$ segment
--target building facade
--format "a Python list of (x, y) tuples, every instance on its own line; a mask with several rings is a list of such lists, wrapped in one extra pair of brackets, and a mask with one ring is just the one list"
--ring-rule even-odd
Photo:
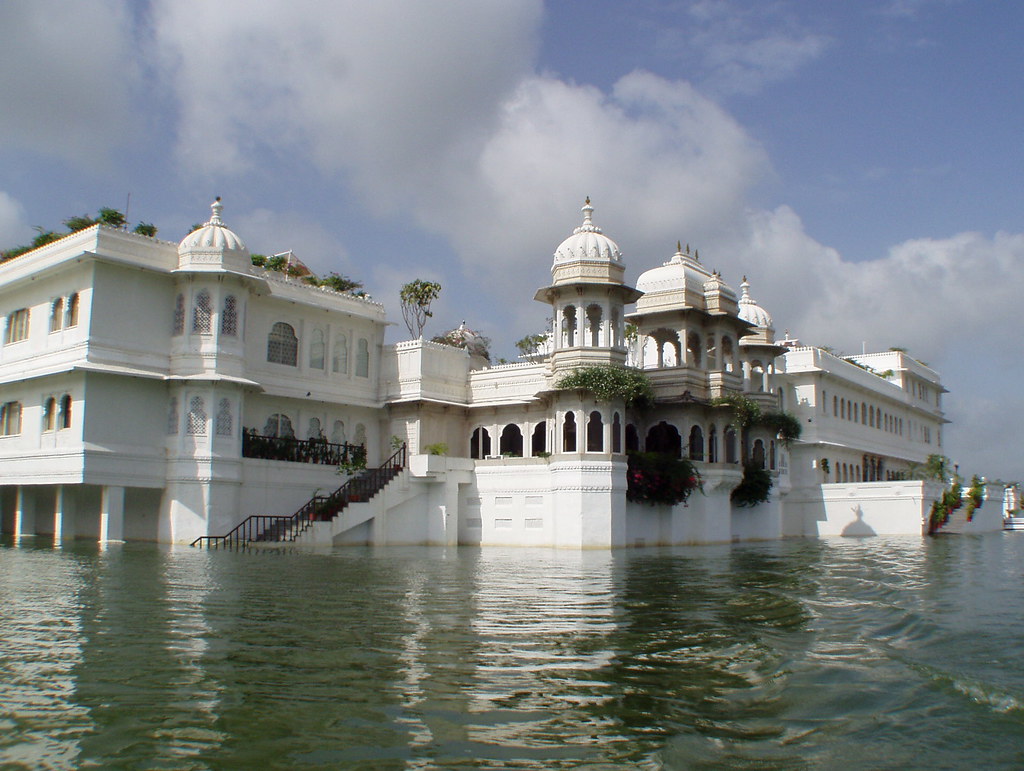
[[(301, 536), (312, 544), (411, 543), (538, 545), (579, 548), (728, 541), (820, 533), (822, 491), (843, 484), (917, 486), (916, 517), (929, 502), (921, 484), (898, 481), (942, 443), (941, 385), (937, 374), (899, 351), (845, 359), (775, 338), (771, 316), (751, 298), (745, 277), (740, 297), (687, 246), (628, 285), (619, 246), (598, 228), (588, 199), (581, 224), (555, 249), (550, 283), (534, 295), (553, 321), (541, 353), (524, 363), (489, 367), (474, 349), (415, 340), (384, 346), (385, 312), (381, 304), (256, 267), (242, 239), (224, 224), (219, 199), (208, 223), (174, 244), (97, 225), (0, 264), (0, 314), (4, 319), (0, 366), (0, 522), (9, 534), (182, 542), (225, 532), (249, 514), (290, 514), (317, 492), (335, 489), (345, 478), (336, 471), (362, 452), (372, 467), (404, 441), (412, 457), (406, 469), (379, 494)], [(684, 504), (652, 506), (628, 500), (626, 470), (628, 450), (655, 450), (690, 459), (699, 471), (703, 489)], [(628, 364), (643, 368), (654, 389), (655, 403), (641, 408), (557, 384), (580, 367)], [(766, 411), (787, 410), (800, 419), (804, 436), (790, 448), (764, 426), (738, 430), (721, 400), (742, 397)], [(742, 479), (744, 459), (766, 470), (774, 481), (770, 499), (754, 507), (736, 507), (729, 496)]]

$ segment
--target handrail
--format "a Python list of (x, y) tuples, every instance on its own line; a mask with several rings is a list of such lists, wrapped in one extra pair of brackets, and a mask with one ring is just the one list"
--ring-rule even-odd
[(330, 521), (352, 502), (367, 501), (398, 475), (405, 466), (407, 459), (407, 447), (404, 443), (380, 467), (366, 470), (348, 480), (329, 496), (315, 495), (292, 515), (251, 515), (224, 536), (201, 536), (192, 541), (191, 546), (242, 546), (250, 542), (271, 541), (276, 542), (293, 541), (316, 521)]
[(242, 430), (242, 457), (249, 458), (332, 465), (365, 462), (366, 454), (365, 445), (357, 445), (346, 443), (331, 443), (323, 439), (311, 439), (303, 440), (290, 437), (279, 437), (258, 434), (254, 427)]

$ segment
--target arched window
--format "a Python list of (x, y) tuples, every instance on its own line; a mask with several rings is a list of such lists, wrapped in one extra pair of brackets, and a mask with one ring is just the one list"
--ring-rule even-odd
[(20, 402), (15, 401), (11, 401), (0, 405), (0, 436), (7, 436), (20, 434), (22, 427), (22, 406)]
[(614, 412), (611, 431), (612, 435), (612, 452), (617, 454), (622, 452), (622, 441), (621, 432), (622, 430), (620, 414), (617, 412)]
[(499, 451), (502, 456), (522, 457), (523, 453), (523, 438), (521, 430), (517, 424), (507, 424), (502, 431), (499, 442)]
[(759, 360), (755, 360), (751, 362), (751, 370), (754, 390), (758, 392), (764, 392), (764, 368), (762, 362)]
[(332, 373), (348, 374), (348, 343), (347, 338), (343, 332), (337, 340), (336, 340), (333, 347), (332, 362)]
[(266, 436), (285, 438), (294, 438), (294, 431), (291, 420), (286, 414), (276, 413), (268, 417), (263, 433)]
[(189, 411), (187, 416), (186, 433), (190, 435), (206, 435), (207, 429), (207, 416), (205, 410), (204, 400), (198, 396), (194, 396), (190, 401)]
[(597, 347), (601, 344), (600, 340), (601, 324), (603, 315), (602, 308), (596, 304), (592, 304), (588, 306), (586, 311), (589, 336), (590, 340), (589, 345), (593, 347)]
[(738, 463), (739, 459), (737, 449), (737, 438), (736, 431), (730, 427), (726, 429), (724, 433), (726, 460), (727, 463)]
[(298, 339), (292, 326), (284, 322), (275, 322), (268, 337), (267, 352), (267, 361), (292, 366), (297, 366)]
[(540, 421), (535, 427), (532, 434), (531, 445), (531, 454), (536, 457), (541, 453), (547, 452), (547, 444), (546, 421)]
[(687, 334), (687, 342), (688, 362), (689, 366), (697, 367), (701, 367), (702, 356), (699, 336), (693, 332)]
[(77, 292), (71, 294), (68, 298), (65, 309), (65, 327), (72, 327), (77, 326), (79, 315), (79, 295)]
[(176, 299), (173, 320), (172, 335), (177, 336), (184, 334), (185, 312), (185, 300), (183, 294), (179, 294)]
[(57, 402), (55, 397), (50, 397), (44, 402), (43, 419), (43, 431), (50, 431), (55, 430), (56, 426), (57, 412)]
[(759, 468), (764, 469), (766, 466), (766, 458), (764, 442), (760, 439), (756, 439), (753, 444), (751, 458), (752, 462)]
[(589, 415), (587, 423), (587, 446), (586, 448), (588, 452), (603, 452), (604, 448), (603, 443), (603, 421), (600, 411), (594, 410)]
[(673, 367), (678, 366), (678, 361), (676, 353), (676, 344), (672, 341), (665, 341), (661, 347), (661, 367)]
[(690, 460), (704, 461), (704, 447), (703, 432), (700, 426), (694, 425), (691, 429), (689, 437), (689, 454)]
[(678, 429), (665, 421), (661, 421), (649, 430), (645, 442), (645, 451), (667, 454), (676, 458), (682, 458), (682, 440)]
[(621, 317), (618, 310), (613, 309), (611, 312), (609, 332), (610, 334), (610, 345), (613, 347), (621, 347), (623, 343), (620, 332)]
[(211, 334), (212, 307), (209, 292), (202, 290), (196, 295), (193, 313), (192, 332), (196, 334)]
[(706, 339), (706, 354), (707, 368), (711, 370), (717, 370), (717, 346), (715, 336), (711, 334), (709, 334)]
[(232, 414), (231, 403), (228, 398), (222, 398), (219, 402), (215, 423), (215, 433), (220, 436), (231, 436), (233, 432), (233, 418)]
[(324, 437), (321, 427), (321, 422), (317, 416), (309, 419), (307, 434), (307, 438), (311, 440), (318, 440)]
[(563, 452), (576, 452), (577, 444), (577, 428), (575, 416), (573, 412), (570, 411), (565, 414), (563, 422)]
[(860, 412), (862, 425), (866, 425), (868, 421), (867, 420), (867, 407), (866, 403), (861, 402), (861, 410)]
[(72, 400), (70, 395), (66, 394), (61, 398), (60, 405), (60, 411), (58, 423), (60, 429), (67, 429), (71, 427), (71, 420)]
[(323, 370), (325, 366), (325, 343), (323, 330), (315, 329), (312, 334), (312, 340), (310, 344), (309, 363), (309, 367), (313, 369)]
[(626, 425), (625, 438), (626, 452), (635, 452), (639, 451), (640, 447), (639, 433), (635, 425), (631, 423)]
[(169, 403), (167, 419), (167, 435), (177, 435), (179, 424), (178, 402), (177, 397), (171, 397)]
[(331, 442), (337, 444), (342, 444), (347, 441), (347, 437), (345, 429), (345, 423), (341, 420), (334, 420), (331, 437)]
[(365, 446), (367, 442), (366, 431), (364, 424), (357, 422), (355, 430), (354, 443), (361, 446)]
[(477, 427), (471, 435), (470, 454), (472, 458), (479, 459), (485, 458), (491, 454), (491, 440), (490, 435), (487, 429), (482, 427)]
[(734, 372), (735, 368), (733, 345), (731, 338), (725, 335), (721, 340), (722, 368), (723, 370), (730, 373)]
[(356, 376), (361, 377), (369, 377), (369, 354), (368, 341), (364, 338), (360, 338), (357, 343), (356, 364)]
[(718, 454), (718, 441), (717, 430), (715, 426), (712, 426), (709, 431), (708, 440), (708, 462), (717, 463), (719, 459)]
[(237, 301), (234, 295), (229, 295), (224, 298), (220, 329), (222, 335), (234, 337), (238, 335), (238, 316)]
[(61, 297), (53, 301), (51, 308), (49, 330), (51, 333), (59, 330), (63, 327), (64, 321), (64, 299)]
[(857, 423), (858, 417), (858, 405), (854, 402), (852, 405), (852, 421)]
[(873, 405), (869, 407), (868, 420), (869, 418), (869, 427), (875, 427), (875, 409)]
[(834, 395), (833, 398), (833, 415), (837, 417), (838, 415), (838, 397)]

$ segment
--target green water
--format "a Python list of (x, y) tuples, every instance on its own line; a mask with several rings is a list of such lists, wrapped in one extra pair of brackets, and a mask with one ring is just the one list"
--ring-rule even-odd
[(679, 549), (576, 553), (541, 550), (347, 549), (321, 553), (204, 551), (141, 545), (52, 544), (37, 538), (0, 546), (0, 768), (206, 769), (319, 768), (640, 768), (861, 769), (1024, 768), (1024, 533), (969, 537), (803, 541)]

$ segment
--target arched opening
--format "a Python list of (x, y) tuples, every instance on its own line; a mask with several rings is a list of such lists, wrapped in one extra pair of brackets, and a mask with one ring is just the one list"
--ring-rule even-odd
[(572, 347), (576, 345), (576, 331), (577, 323), (575, 306), (570, 305), (563, 308), (562, 331), (563, 347)]
[(589, 335), (589, 346), (598, 348), (601, 344), (600, 336), (603, 313), (602, 308), (596, 304), (590, 304), (586, 310), (588, 331)]
[(713, 334), (709, 334), (706, 339), (706, 356), (707, 368), (710, 370), (717, 370), (717, 345), (715, 337)]
[(676, 458), (682, 458), (682, 442), (680, 434), (676, 427), (663, 421), (649, 429), (645, 443), (646, 452), (656, 452), (670, 455)]
[(735, 430), (731, 427), (726, 429), (724, 433), (726, 462), (729, 463), (739, 463), (738, 450), (737, 435)]
[(472, 458), (479, 459), (485, 458), (491, 454), (491, 440), (490, 435), (487, 429), (483, 427), (477, 427), (471, 435), (470, 450), (470, 454)]
[(687, 334), (687, 344), (688, 362), (689, 366), (700, 367), (702, 358), (700, 339), (697, 333), (691, 332)]
[(700, 426), (694, 425), (691, 429), (689, 437), (689, 456), (691, 460), (700, 461), (704, 461), (704, 441), (703, 432)]
[(78, 324), (80, 300), (78, 292), (71, 294), (67, 301), (65, 312), (65, 327), (73, 327)]
[(534, 428), (531, 441), (531, 454), (536, 457), (542, 453), (547, 453), (547, 430), (546, 421), (540, 421)]
[(196, 334), (211, 334), (212, 306), (209, 291), (202, 290), (196, 295), (193, 315), (192, 332)]
[(759, 360), (755, 360), (751, 362), (751, 374), (753, 390), (757, 392), (764, 392), (764, 368), (762, 362)]
[(614, 412), (611, 431), (612, 435), (612, 453), (622, 453), (621, 424), (620, 413)]
[(754, 464), (759, 468), (764, 469), (766, 466), (766, 459), (765, 446), (763, 440), (759, 439), (756, 439), (753, 444), (751, 459)]
[(348, 343), (346, 335), (342, 334), (335, 342), (333, 347), (332, 362), (332, 372), (342, 374), (347, 374), (348, 370)]
[(776, 470), (777, 458), (776, 442), (773, 439), (769, 443), (769, 468), (772, 470)]
[(521, 430), (517, 424), (507, 424), (502, 431), (499, 442), (499, 451), (501, 455), (513, 457), (522, 457), (523, 453), (523, 436)]
[(344, 422), (341, 420), (335, 420), (333, 424), (331, 438), (331, 442), (335, 444), (342, 444), (348, 441)]
[(264, 427), (263, 433), (265, 436), (285, 438), (294, 438), (294, 431), (291, 420), (286, 414), (276, 413), (269, 416)]
[(176, 299), (173, 320), (172, 335), (177, 336), (184, 334), (185, 316), (185, 300), (183, 294), (179, 294)]
[(219, 436), (231, 436), (233, 432), (233, 423), (230, 399), (222, 398), (219, 402), (218, 409), (215, 421), (215, 433)]
[(49, 397), (44, 404), (43, 421), (43, 431), (50, 431), (55, 430), (56, 426), (57, 400), (53, 397)]
[(238, 316), (237, 301), (234, 295), (229, 295), (224, 298), (220, 329), (222, 335), (232, 337), (237, 336), (238, 330)]
[(324, 332), (319, 329), (314, 329), (312, 336), (312, 340), (310, 344), (309, 361), (310, 368), (314, 369), (323, 370), (325, 366), (325, 341)]
[(595, 410), (589, 414), (587, 425), (587, 452), (603, 452), (604, 448), (603, 443), (603, 420), (599, 411)]
[(722, 369), (729, 373), (735, 372), (735, 363), (733, 345), (731, 338), (725, 335), (721, 341)]
[(564, 417), (562, 435), (563, 433), (563, 452), (576, 452), (577, 444), (577, 426), (575, 416), (573, 412), (567, 412)]
[(205, 407), (204, 400), (198, 396), (194, 396), (190, 401), (190, 405), (186, 423), (186, 433), (190, 435), (200, 435), (205, 436), (207, 432), (207, 415), (205, 411)]
[(635, 425), (631, 423), (626, 425), (625, 436), (625, 446), (627, 452), (638, 452), (640, 449), (640, 443), (638, 431)]
[(60, 401), (60, 413), (58, 423), (60, 429), (67, 429), (71, 427), (72, 407), (72, 399), (70, 395), (65, 394)]
[(360, 338), (357, 342), (356, 363), (356, 377), (369, 377), (369, 349), (368, 340), (364, 338)]
[(716, 426), (712, 426), (709, 431), (708, 440), (708, 455), (707, 460), (711, 463), (717, 463), (719, 460), (718, 445), (718, 438)]
[(292, 366), (297, 366), (297, 360), (298, 340), (293, 327), (289, 324), (284, 322), (275, 322), (268, 336), (267, 349), (267, 361)]
[(60, 297), (53, 302), (51, 309), (49, 331), (54, 332), (60, 330), (64, 323), (64, 299)]
[(307, 434), (307, 438), (311, 440), (318, 440), (324, 437), (321, 426), (321, 422), (317, 416), (309, 419)]

